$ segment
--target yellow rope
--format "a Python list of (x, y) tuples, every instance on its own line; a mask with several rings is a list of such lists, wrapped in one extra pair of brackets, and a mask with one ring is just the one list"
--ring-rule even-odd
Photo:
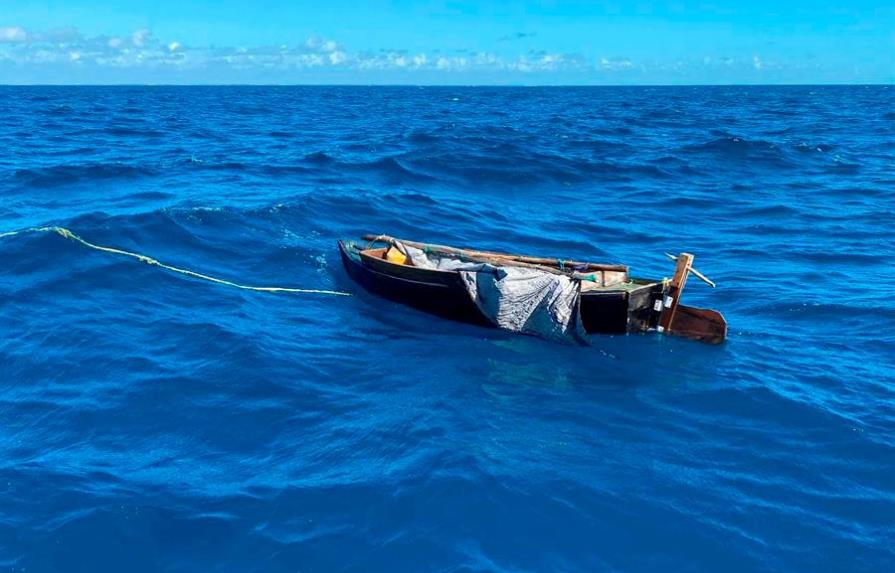
[(178, 273), (195, 278), (246, 290), (265, 292), (277, 292), (319, 294), (342, 296), (351, 296), (351, 293), (330, 290), (281, 287), (270, 287), (248, 286), (185, 269), (180, 268), (165, 264), (157, 260), (147, 256), (111, 247), (103, 246), (88, 242), (68, 229), (51, 225), (50, 227), (38, 227), (16, 231), (0, 233), (0, 238), (31, 232), (54, 232), (67, 239), (81, 244), (92, 249), (104, 252), (131, 257), (147, 264), (157, 266)]

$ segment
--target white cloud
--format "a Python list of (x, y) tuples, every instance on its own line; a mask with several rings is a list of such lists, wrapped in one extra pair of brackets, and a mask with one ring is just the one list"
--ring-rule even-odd
[[(487, 52), (409, 53), (405, 50), (383, 50), (368, 52), (351, 52), (332, 39), (312, 35), (299, 44), (288, 45), (217, 47), (185, 46), (179, 40), (160, 41), (146, 27), (125, 35), (85, 37), (76, 28), (64, 28), (37, 33), (28, 32), (21, 28), (0, 28), (0, 40), (11, 44), (3, 53), (4, 61), (45, 65), (50, 64), (76, 63), (83, 69), (91, 66), (113, 68), (148, 68), (171, 67), (196, 69), (207, 68), (242, 70), (263, 69), (296, 70), (316, 68), (339, 68), (345, 70), (374, 70), (412, 73), (429, 71), (448, 72), (492, 71), (525, 72), (586, 71), (589, 65), (582, 56), (543, 52), (531, 52), (519, 55), (509, 55)], [(614, 60), (612, 65), (617, 67), (625, 64)]]
[(601, 57), (598, 66), (602, 71), (619, 71), (628, 70), (634, 67), (633, 62), (627, 58), (615, 57), (611, 58)]
[(473, 58), (473, 65), (480, 67), (501, 68), (506, 67), (505, 62), (501, 58), (494, 54), (486, 52), (478, 52)]
[(476, 57), (474, 56), (472, 60), (466, 57), (460, 56), (451, 57), (445, 56), (440, 56), (434, 60), (434, 65), (435, 69), (445, 71), (463, 71), (471, 68)]
[(146, 29), (140, 29), (132, 33), (131, 38), (133, 45), (137, 47), (141, 47), (145, 46), (148, 42), (151, 36), (150, 30)]
[(28, 33), (24, 28), (16, 26), (10, 27), (0, 27), (0, 43), (17, 43), (26, 42), (28, 39)]
[(325, 62), (324, 57), (318, 54), (304, 54), (296, 57), (296, 62), (300, 65), (306, 65), (312, 67), (322, 66)]
[[(512, 55), (483, 52), (439, 53), (409, 53), (404, 50), (382, 50), (370, 52), (350, 52), (334, 40), (317, 36), (310, 36), (297, 45), (215, 47), (185, 46), (178, 40), (160, 42), (149, 29), (139, 29), (128, 35), (85, 37), (72, 27), (40, 33), (32, 33), (0, 28), (0, 37), (6, 41), (17, 40), (3, 54), (4, 61), (16, 61), (38, 65), (76, 63), (83, 69), (92, 66), (112, 68), (154, 68), (167, 67), (185, 69), (208, 68), (242, 70), (295, 70), (328, 68), (359, 71), (374, 70), (404, 73), (437, 72), (511, 72), (515, 73), (573, 71), (585, 73), (593, 67), (581, 55), (540, 52)], [(624, 60), (613, 59), (610, 66), (621, 69), (627, 65)]]
[(337, 42), (318, 37), (319, 36), (310, 36), (304, 43), (305, 48), (310, 51), (324, 52), (329, 53), (339, 50), (339, 46)]
[[(50, 66), (67, 66), (81, 74), (95, 68), (157, 70), (211, 70), (219, 77), (243, 77), (238, 75), (227, 76), (228, 72), (283, 71), (282, 78), (301, 78), (295, 72), (314, 69), (361, 73), (371, 71), (399, 74), (401, 81), (417, 77), (427, 81), (435, 77), (453, 78), (455, 74), (482, 74), (478, 77), (517, 79), (523, 75), (552, 74), (561, 79), (626, 81), (641, 78), (639, 74), (654, 73), (666, 78), (690, 77), (702, 70), (720, 74), (741, 73), (759, 69), (765, 74), (791, 67), (791, 63), (763, 59), (756, 55), (701, 55), (679, 60), (667, 58), (634, 61), (624, 56), (591, 58), (577, 54), (532, 50), (516, 53), (505, 45), (499, 52), (445, 51), (411, 52), (399, 49), (385, 49), (373, 51), (352, 51), (332, 39), (313, 36), (296, 43), (261, 46), (196, 46), (169, 39), (163, 42), (148, 29), (139, 29), (130, 34), (85, 36), (73, 27), (44, 31), (26, 30), (20, 27), (0, 27), (0, 64), (21, 64), (45, 68), (47, 77), (58, 70)], [(198, 72), (194, 77), (210, 77)]]

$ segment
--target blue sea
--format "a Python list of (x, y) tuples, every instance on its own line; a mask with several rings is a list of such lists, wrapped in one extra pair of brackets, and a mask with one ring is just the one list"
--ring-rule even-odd
[[(895, 554), (895, 91), (890, 87), (755, 87), (554, 88), (394, 87), (0, 87), (0, 233), (44, 225), (62, 225), (93, 243), (145, 254), (172, 265), (245, 284), (348, 291), (355, 296), (252, 292), (197, 280), (41, 232), (0, 237), (0, 572), (420, 572), (893, 571)], [(722, 311), (730, 325), (729, 340), (719, 347), (654, 334), (594, 337), (585, 348), (441, 320), (364, 293), (344, 274), (335, 240), (377, 233), (438, 243), (630, 265), (633, 275), (662, 278), (674, 272), (664, 253), (694, 252), (696, 268), (719, 284), (714, 290), (691, 277), (684, 302)]]

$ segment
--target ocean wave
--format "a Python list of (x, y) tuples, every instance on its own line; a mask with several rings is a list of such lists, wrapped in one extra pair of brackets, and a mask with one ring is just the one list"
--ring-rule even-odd
[(14, 178), (20, 185), (41, 188), (57, 187), (75, 183), (120, 179), (136, 179), (156, 176), (159, 172), (150, 166), (119, 163), (87, 163), (83, 164), (65, 164), (46, 167), (19, 169), (14, 172)]
[(330, 155), (325, 152), (321, 151), (315, 151), (304, 156), (304, 161), (311, 164), (320, 165), (329, 165), (333, 164), (336, 160)]
[(754, 151), (774, 151), (780, 149), (777, 145), (769, 141), (760, 139), (751, 140), (736, 136), (726, 136), (713, 139), (701, 144), (691, 145), (684, 149), (691, 151), (702, 151), (717, 152), (723, 154), (740, 155)]
[(74, 110), (74, 108), (68, 105), (54, 105), (45, 110), (44, 113), (49, 116), (54, 116), (58, 117), (63, 116), (68, 116), (72, 114)]
[(365, 162), (349, 163), (344, 162), (339, 165), (340, 168), (352, 171), (371, 175), (383, 178), (394, 183), (402, 183), (425, 182), (435, 181), (437, 179), (429, 175), (424, 172), (418, 171), (404, 164), (404, 158), (396, 157), (384, 157)]

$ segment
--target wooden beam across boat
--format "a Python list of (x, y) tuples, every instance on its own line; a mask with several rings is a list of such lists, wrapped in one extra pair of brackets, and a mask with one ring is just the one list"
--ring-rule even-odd
[(380, 235), (366, 234), (361, 239), (372, 242), (385, 242), (391, 244), (397, 241), (413, 247), (443, 254), (461, 256), (472, 259), (474, 257), (516, 261), (538, 266), (560, 266), (573, 268), (582, 266), (588, 270), (601, 270), (628, 273), (628, 266), (617, 264), (605, 264), (585, 262), (555, 258), (537, 257), (488, 251), (465, 249), (394, 238), (386, 235)]

